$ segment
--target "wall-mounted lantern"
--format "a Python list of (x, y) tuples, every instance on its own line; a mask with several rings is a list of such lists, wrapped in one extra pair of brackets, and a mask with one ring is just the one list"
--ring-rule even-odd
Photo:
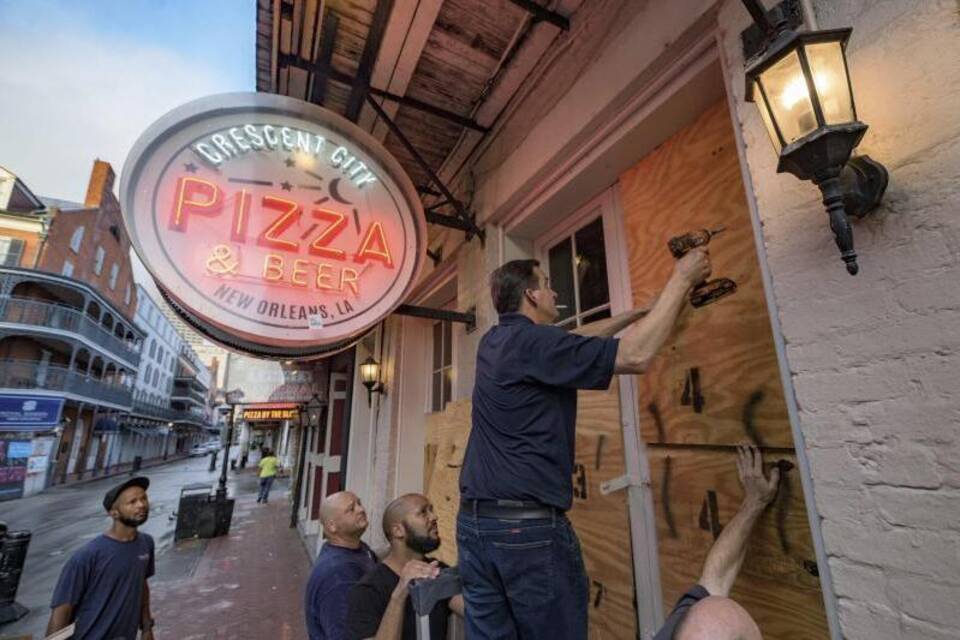
[(847, 270), (853, 276), (859, 271), (848, 214), (861, 218), (877, 207), (887, 186), (888, 174), (883, 166), (866, 156), (850, 157), (868, 127), (858, 120), (845, 52), (852, 28), (807, 32), (795, 32), (788, 28), (786, 20), (770, 21), (757, 0), (742, 0), (760, 27), (768, 34), (767, 46), (746, 65), (746, 100), (757, 104), (771, 139), (779, 155), (778, 172), (788, 172), (803, 180), (811, 180), (820, 188), (833, 232)]
[(360, 374), (362, 382), (368, 391), (368, 406), (372, 405), (372, 393), (385, 393), (384, 385), (380, 382), (380, 363), (371, 357), (373, 356), (369, 356), (360, 366)]

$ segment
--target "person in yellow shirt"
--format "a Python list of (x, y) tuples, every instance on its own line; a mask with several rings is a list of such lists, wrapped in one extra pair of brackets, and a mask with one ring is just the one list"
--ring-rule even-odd
[(278, 459), (269, 448), (264, 448), (258, 465), (259, 469), (259, 495), (257, 501), (259, 503), (267, 503), (271, 487), (277, 474), (280, 463)]

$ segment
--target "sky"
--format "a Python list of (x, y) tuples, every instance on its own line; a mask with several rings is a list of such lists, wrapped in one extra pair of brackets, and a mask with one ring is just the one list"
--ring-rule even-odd
[[(35, 194), (82, 202), (93, 162), (97, 158), (110, 162), (119, 178), (126, 155), (140, 134), (167, 111), (194, 99), (215, 93), (255, 90), (255, 40), (256, 0), (0, 0), (0, 165), (20, 177)], [(145, 276), (141, 265), (134, 264), (139, 281)]]

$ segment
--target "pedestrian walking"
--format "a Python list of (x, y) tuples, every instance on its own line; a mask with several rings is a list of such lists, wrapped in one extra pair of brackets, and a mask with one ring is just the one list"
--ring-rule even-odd
[[(536, 260), (514, 260), (503, 265), (491, 275), (491, 295), (500, 321), (482, 337), (478, 349), (472, 412), (472, 426), (460, 478), (461, 502), (457, 526), (457, 538), (466, 607), (467, 637), (579, 639), (587, 638), (587, 602), (589, 588), (577, 536), (565, 514), (572, 506), (577, 389), (607, 389), (614, 373), (635, 374), (645, 370), (669, 336), (692, 288), (710, 274), (707, 251), (696, 248), (678, 261), (667, 284), (649, 310), (634, 310), (571, 332), (551, 325), (557, 317), (556, 295)], [(627, 328), (621, 340), (612, 336)]]
[(259, 472), (259, 493), (257, 503), (267, 503), (271, 487), (276, 477), (279, 465), (279, 460), (269, 448), (263, 448), (261, 458), (258, 464)]
[(137, 531), (149, 516), (148, 477), (135, 477), (110, 489), (104, 497), (103, 505), (112, 520), (110, 529), (81, 547), (68, 561), (62, 571), (51, 601), (52, 612), (47, 629), (48, 636), (75, 623), (73, 636), (74, 640), (135, 640), (139, 629), (142, 640), (153, 640), (154, 621), (151, 615), (148, 579), (155, 574), (154, 541), (150, 535)]
[(306, 588), (304, 606), (307, 632), (310, 640), (344, 640), (347, 636), (347, 613), (348, 593), (351, 587), (377, 564), (376, 554), (360, 539), (369, 525), (366, 512), (359, 498), (348, 490), (332, 494), (324, 499), (320, 508), (320, 519), (326, 541), (317, 557)]

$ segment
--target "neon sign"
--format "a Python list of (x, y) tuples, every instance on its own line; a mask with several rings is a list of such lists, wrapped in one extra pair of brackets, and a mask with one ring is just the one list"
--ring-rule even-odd
[(377, 141), (350, 122), (313, 104), (271, 94), (230, 94), (200, 99), (166, 114), (140, 137), (125, 165), (120, 186), (124, 218), (137, 253), (173, 306), (186, 320), (213, 339), (241, 351), (276, 358), (319, 357), (349, 346), (402, 302), (419, 273), (426, 235), (424, 217), (414, 186), (399, 165)]

